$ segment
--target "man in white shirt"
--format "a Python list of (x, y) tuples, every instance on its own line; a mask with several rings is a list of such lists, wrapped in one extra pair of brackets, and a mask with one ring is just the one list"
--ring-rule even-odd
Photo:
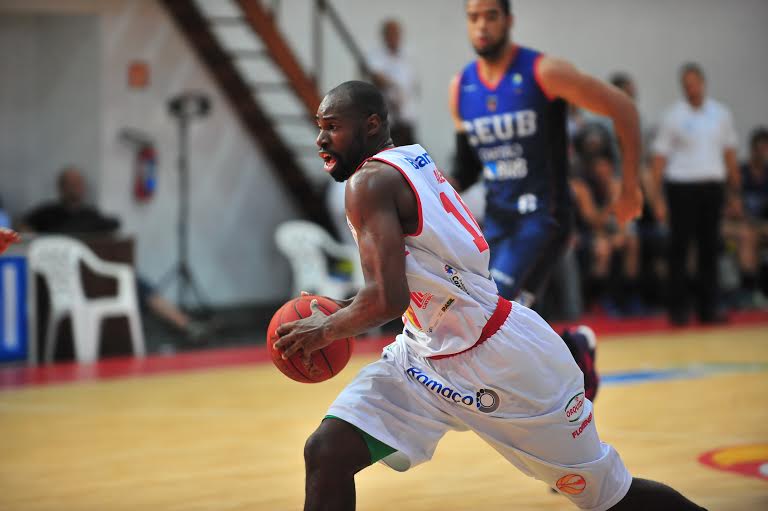
[[(686, 270), (690, 243), (694, 241), (697, 248), (697, 312), (702, 323), (715, 323), (725, 321), (717, 311), (718, 289), (717, 261), (719, 228), (725, 195), (725, 186), (737, 196), (740, 180), (736, 150), (737, 139), (730, 110), (720, 103), (706, 96), (704, 72), (696, 63), (690, 63), (683, 66), (680, 74), (685, 100), (681, 100), (668, 109), (661, 122), (653, 148), (652, 177), (655, 184), (654, 211), (659, 220), (669, 222), (670, 238), (668, 257), (669, 267), (669, 317), (673, 324), (682, 325), (688, 323), (689, 301), (690, 295)], [(663, 180), (666, 193), (666, 205), (661, 191)]]
[(402, 32), (400, 24), (395, 20), (389, 19), (382, 22), (381, 31), (383, 46), (378, 50), (369, 54), (368, 63), (374, 84), (383, 92), (390, 112), (391, 135), (396, 146), (415, 144), (416, 101), (419, 93), (418, 77), (401, 48)]

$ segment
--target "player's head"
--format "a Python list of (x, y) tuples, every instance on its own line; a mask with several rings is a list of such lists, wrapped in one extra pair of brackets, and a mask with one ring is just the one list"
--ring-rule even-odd
[(389, 132), (387, 107), (380, 91), (372, 84), (360, 81), (348, 81), (332, 89), (323, 99), (318, 109), (316, 117), (320, 132), (316, 140), (321, 158), (325, 161), (324, 169), (337, 181), (342, 182), (349, 178), (363, 161), (383, 148), (387, 143), (391, 143)]
[(57, 180), (58, 191), (60, 200), (65, 204), (74, 206), (82, 204), (85, 198), (85, 181), (81, 173), (76, 167), (71, 166), (63, 169), (59, 174)]
[(633, 80), (627, 73), (621, 72), (613, 73), (609, 79), (610, 83), (624, 92), (632, 99), (636, 99), (636, 88)]
[(510, 40), (509, 33), (513, 23), (513, 17), (511, 10), (510, 0), (466, 0), (466, 16), (468, 33), (472, 46), (479, 57), (491, 60), (495, 60), (502, 56)]
[(706, 80), (705, 75), (702, 69), (697, 63), (689, 62), (682, 66), (680, 72), (680, 78), (684, 94), (688, 102), (692, 105), (696, 107), (700, 106), (703, 102), (705, 95), (705, 90)]
[(763, 165), (768, 165), (768, 127), (760, 126), (753, 130), (750, 136), (750, 155), (753, 160)]
[(400, 48), (402, 30), (399, 23), (396, 19), (386, 19), (381, 26), (381, 33), (383, 42), (389, 51), (394, 54), (398, 53)]

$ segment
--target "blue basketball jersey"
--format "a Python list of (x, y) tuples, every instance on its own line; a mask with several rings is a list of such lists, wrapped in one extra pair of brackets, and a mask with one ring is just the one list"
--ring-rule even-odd
[(480, 78), (477, 61), (470, 62), (460, 75), (457, 93), (457, 108), (470, 142), (482, 163), (487, 202), (486, 210), (487, 228), (495, 231), (508, 222), (535, 212), (559, 216), (571, 204), (567, 181), (568, 169), (566, 119), (566, 105), (563, 100), (548, 97), (539, 85), (536, 75), (536, 66), (541, 54), (534, 50), (518, 46), (514, 57), (503, 77), (495, 87)]

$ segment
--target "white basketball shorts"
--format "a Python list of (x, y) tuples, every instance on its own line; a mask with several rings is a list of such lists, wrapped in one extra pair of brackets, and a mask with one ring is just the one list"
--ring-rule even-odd
[(584, 397), (583, 376), (562, 340), (537, 313), (516, 303), (501, 328), (486, 341), (458, 355), (437, 360), (414, 355), (407, 347), (402, 335), (384, 349), (380, 359), (364, 368), (341, 393), (327, 413), (348, 422), (398, 451), (381, 460), (394, 469), (402, 471), (430, 459), (439, 441), (447, 431), (473, 431), (525, 474), (541, 480), (568, 498), (580, 508), (599, 511), (608, 509), (620, 501), (629, 489), (632, 478), (615, 449), (599, 440), (596, 428), (592, 403)]

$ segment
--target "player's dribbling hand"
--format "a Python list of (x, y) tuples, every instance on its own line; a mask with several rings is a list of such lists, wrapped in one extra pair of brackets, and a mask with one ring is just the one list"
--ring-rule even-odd
[(630, 188), (622, 187), (620, 194), (613, 206), (613, 210), (618, 224), (623, 227), (628, 222), (640, 216), (642, 212), (643, 198), (642, 192), (639, 186), (635, 186)]
[(0, 254), (4, 253), (7, 248), (13, 243), (18, 243), (21, 239), (20, 235), (15, 231), (5, 228), (0, 228)]
[(311, 375), (315, 375), (319, 370), (312, 363), (311, 357), (312, 353), (329, 345), (334, 339), (326, 339), (323, 334), (324, 326), (327, 316), (320, 310), (318, 300), (314, 299), (310, 302), (311, 316), (292, 322), (283, 324), (277, 328), (276, 334), (281, 338), (275, 342), (274, 347), (282, 352), (282, 357), (285, 361), (295, 354), (301, 352), (302, 361), (309, 370)]

